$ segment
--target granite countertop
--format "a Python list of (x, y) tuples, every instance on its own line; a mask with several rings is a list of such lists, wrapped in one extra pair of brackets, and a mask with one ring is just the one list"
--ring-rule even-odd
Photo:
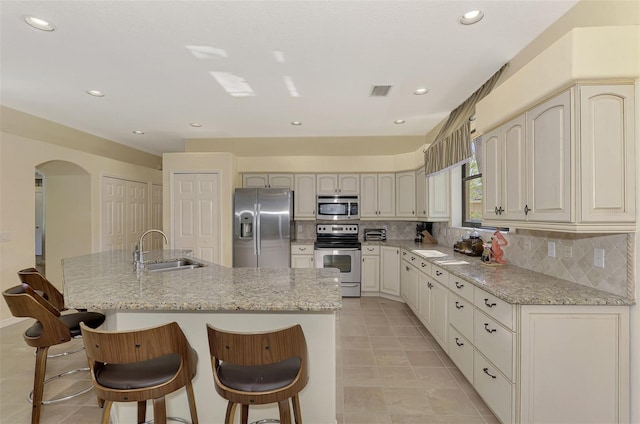
[[(338, 269), (308, 269), (230, 268), (198, 260), (207, 265), (201, 268), (163, 272), (136, 271), (132, 261), (131, 251), (111, 251), (63, 259), (65, 305), (71, 308), (110, 310), (156, 310), (205, 311), (261, 311), (322, 312), (340, 310), (342, 305)], [(145, 254), (145, 260), (152, 262), (183, 257), (182, 251), (158, 250)]]
[[(446, 257), (428, 258), (418, 255), (423, 259), (441, 267), (457, 277), (470, 283), (511, 304), (534, 305), (592, 305), (627, 306), (635, 304), (634, 300), (623, 297), (537, 272), (509, 265), (497, 267), (491, 267), (483, 265), (479, 257), (472, 257), (457, 253), (450, 247), (439, 245), (422, 244), (404, 240), (388, 240), (384, 242), (363, 242), (363, 245), (373, 245), (397, 247), (410, 251), (417, 250), (437, 250), (447, 255)], [(468, 262), (468, 264), (446, 264), (451, 260)]]

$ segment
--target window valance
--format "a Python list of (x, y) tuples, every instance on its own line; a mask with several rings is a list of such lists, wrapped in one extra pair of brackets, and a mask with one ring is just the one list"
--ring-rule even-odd
[(508, 63), (503, 66), (488, 80), (464, 102), (451, 112), (434, 141), (425, 152), (425, 175), (434, 174), (451, 167), (466, 162), (472, 155), (469, 119), (475, 114), (475, 105), (492, 90), (508, 65)]

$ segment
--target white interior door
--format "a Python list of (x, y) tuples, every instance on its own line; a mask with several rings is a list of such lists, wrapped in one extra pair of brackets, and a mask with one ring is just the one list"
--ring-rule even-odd
[(103, 251), (107, 251), (125, 249), (125, 222), (124, 218), (125, 204), (125, 181), (113, 178), (103, 177), (101, 190), (102, 194), (102, 245), (101, 247)]
[[(162, 213), (163, 203), (162, 204), (163, 196), (163, 190), (161, 185), (152, 184), (151, 203), (151, 228), (156, 229), (163, 229)], [(152, 246), (153, 249), (162, 249), (164, 241), (161, 237), (153, 237)]]
[(195, 257), (215, 263), (221, 263), (220, 213), (218, 209), (220, 204), (219, 175), (214, 173), (204, 173), (200, 174), (182, 173), (173, 175), (173, 227), (172, 236), (174, 249), (191, 249)]
[[(138, 182), (126, 181), (125, 184), (126, 190), (125, 209), (126, 213), (125, 217), (126, 239), (126, 243), (125, 248), (133, 250), (141, 235), (147, 228), (147, 184)], [(144, 249), (150, 251), (150, 245)], [(162, 238), (156, 236), (152, 238)]]

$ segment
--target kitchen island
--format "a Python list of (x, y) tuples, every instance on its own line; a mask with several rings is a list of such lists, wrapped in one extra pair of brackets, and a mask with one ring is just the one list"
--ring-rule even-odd
[[(107, 318), (103, 328), (107, 330), (124, 330), (149, 327), (173, 321), (179, 324), (199, 356), (197, 375), (193, 382), (199, 419), (202, 424), (224, 423), (226, 402), (215, 392), (209, 354), (206, 327), (207, 323), (223, 329), (243, 332), (264, 331), (300, 323), (308, 341), (310, 382), (300, 395), (302, 414), (306, 423), (328, 424), (336, 422), (336, 313), (342, 305), (338, 270), (332, 269), (293, 269), (229, 268), (201, 261), (205, 266), (200, 268), (159, 272), (135, 269), (130, 251), (113, 251), (63, 259), (65, 303), (68, 307), (103, 310)], [(186, 394), (181, 390), (167, 398), (168, 416), (189, 417)], [(112, 417), (114, 423), (135, 422), (136, 404), (121, 404), (114, 405)], [(265, 418), (278, 418), (277, 406), (252, 406), (249, 418), (250, 422)], [(146, 254), (145, 259), (152, 263), (186, 256), (181, 251), (161, 250)]]

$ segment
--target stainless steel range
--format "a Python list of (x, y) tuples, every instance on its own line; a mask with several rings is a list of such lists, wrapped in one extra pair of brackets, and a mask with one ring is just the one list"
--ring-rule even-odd
[(361, 244), (358, 240), (358, 224), (316, 224), (316, 241), (314, 245), (314, 255), (315, 263), (317, 268), (336, 268), (340, 270), (342, 293), (342, 297), (360, 297), (361, 293)]

